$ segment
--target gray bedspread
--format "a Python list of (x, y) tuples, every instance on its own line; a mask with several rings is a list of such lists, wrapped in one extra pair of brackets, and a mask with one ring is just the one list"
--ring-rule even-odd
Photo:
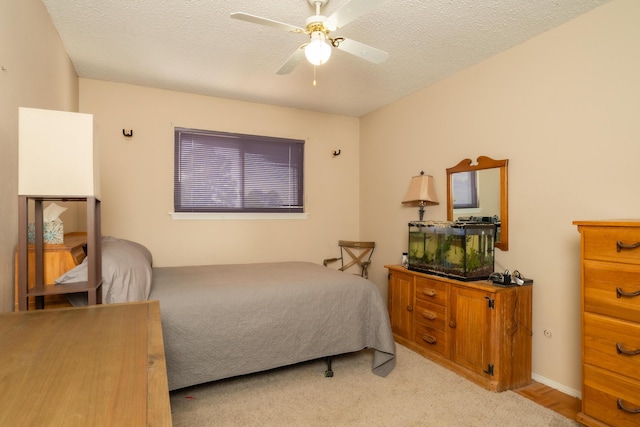
[(169, 386), (171, 390), (211, 381), (260, 371), (324, 357), (371, 348), (375, 349), (372, 370), (376, 375), (385, 376), (395, 367), (395, 345), (386, 307), (376, 286), (368, 280), (311, 263), (299, 262), (173, 267), (154, 267), (150, 299), (160, 301)]

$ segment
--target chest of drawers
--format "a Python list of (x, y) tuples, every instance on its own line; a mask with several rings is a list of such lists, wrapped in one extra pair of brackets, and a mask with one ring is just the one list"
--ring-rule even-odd
[(578, 414), (577, 421), (589, 426), (640, 426), (640, 220), (634, 221), (575, 221), (581, 236), (581, 261), (582, 347), (582, 412)]
[(388, 293), (388, 305), (394, 338), (397, 342), (450, 369), (470, 380), (492, 391), (501, 391), (521, 387), (531, 382), (531, 354), (532, 286), (504, 287), (493, 286), (489, 281), (464, 282), (408, 270), (400, 266), (387, 265), (389, 272)]

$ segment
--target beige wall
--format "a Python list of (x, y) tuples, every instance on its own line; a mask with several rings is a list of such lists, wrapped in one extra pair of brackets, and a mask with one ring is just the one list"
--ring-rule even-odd
[[(533, 346), (533, 371), (538, 378), (574, 394), (580, 389), (580, 299), (579, 234), (571, 221), (583, 219), (636, 218), (640, 215), (640, 201), (636, 191), (640, 176), (640, 25), (640, 2), (636, 0), (617, 0), (573, 21), (366, 116), (361, 119), (361, 234), (381, 243), (373, 267), (372, 277), (379, 284), (387, 279), (382, 263), (398, 263), (407, 241), (407, 220), (417, 219), (417, 208), (403, 207), (400, 203), (411, 176), (422, 170), (434, 176), (441, 205), (427, 208), (425, 218), (446, 219), (446, 192), (445, 169), (464, 159), (486, 155), (496, 159), (509, 158), (510, 239), (508, 252), (496, 251), (496, 270), (515, 269), (534, 279)], [(545, 338), (543, 330), (551, 330), (552, 338)]]
[[(157, 266), (299, 260), (319, 262), (338, 253), (337, 239), (358, 239), (359, 226), (359, 120), (354, 118), (195, 95), (80, 78), (80, 111), (94, 114), (96, 137), (100, 142), (102, 181), (103, 234), (139, 241), (150, 248)], [(173, 220), (168, 213), (173, 210), (173, 184), (174, 126), (301, 139), (305, 139), (305, 196), (308, 218), (295, 220)], [(133, 130), (133, 138), (129, 140), (123, 137), (122, 129)], [(333, 158), (332, 152), (339, 149), (342, 154)]]
[(78, 103), (78, 78), (45, 8), (40, 0), (2, 0), (0, 6), (0, 78), (0, 311), (11, 311), (13, 307), (13, 297), (14, 253), (17, 242), (18, 134), (18, 110), (20, 106), (71, 111), (77, 111)]

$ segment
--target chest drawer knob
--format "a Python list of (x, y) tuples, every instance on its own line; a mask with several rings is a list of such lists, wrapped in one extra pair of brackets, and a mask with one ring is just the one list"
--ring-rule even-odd
[(617, 298), (626, 297), (633, 297), (640, 296), (640, 291), (630, 292), (623, 291), (622, 288), (618, 287), (617, 286), (616, 291)]
[(628, 250), (633, 249), (640, 247), (640, 242), (638, 242), (631, 244), (625, 244), (620, 241), (617, 241), (616, 244), (616, 248), (617, 252), (621, 252), (621, 250), (626, 249)]
[(640, 414), (640, 408), (630, 409), (624, 406), (622, 399), (618, 398), (617, 401), (617, 405), (618, 409), (622, 410), (622, 411), (634, 414)]
[(640, 355), (640, 349), (636, 350), (627, 350), (623, 348), (621, 343), (616, 343), (616, 349), (618, 354), (623, 354), (632, 356), (635, 355)]
[(436, 290), (434, 289), (423, 289), (422, 294), (423, 292), (423, 295), (431, 297), (435, 297), (437, 294)]
[(437, 318), (437, 314), (434, 312), (428, 310), (424, 310), (422, 313), (423, 318), (430, 320), (434, 320)]
[(425, 334), (425, 335), (422, 336), (422, 338), (426, 343), (434, 345), (437, 344), (437, 338), (433, 336)]

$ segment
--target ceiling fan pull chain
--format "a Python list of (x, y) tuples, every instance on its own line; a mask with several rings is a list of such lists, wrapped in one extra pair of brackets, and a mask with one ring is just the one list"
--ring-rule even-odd
[(316, 76), (316, 65), (314, 65), (313, 68), (313, 86), (316, 86), (317, 85)]

